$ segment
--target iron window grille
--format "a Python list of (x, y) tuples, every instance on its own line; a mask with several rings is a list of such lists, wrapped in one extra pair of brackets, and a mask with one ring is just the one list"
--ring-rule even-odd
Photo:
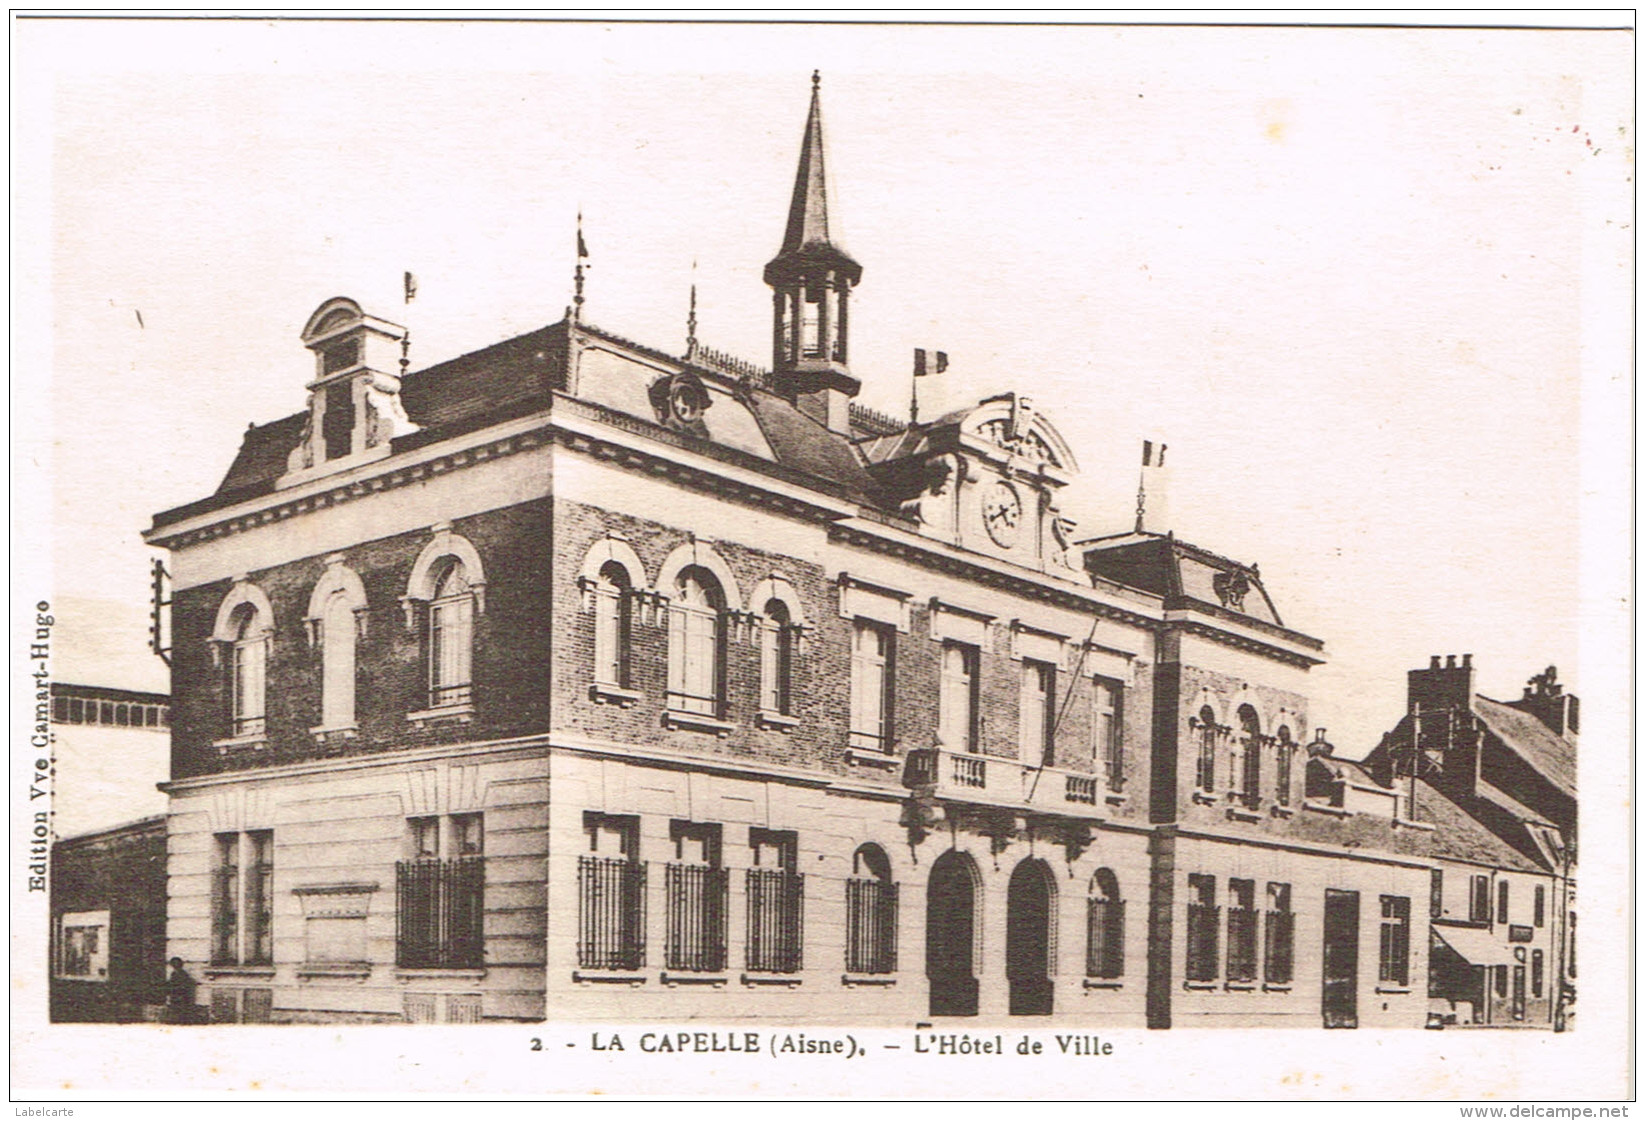
[(586, 969), (636, 970), (644, 967), (646, 915), (646, 865), (635, 860), (581, 856), (579, 860), (579, 965)]
[(397, 862), (397, 964), (403, 968), (482, 968), (484, 964), (484, 941), (483, 937), (485, 857), (469, 856), (446, 859), (424, 858)]
[(1256, 976), (1257, 910), (1249, 907), (1230, 907), (1228, 911), (1228, 946), (1227, 979), (1232, 982), (1253, 982)]
[(1265, 913), (1264, 936), (1264, 982), (1271, 984), (1288, 984), (1292, 982), (1294, 970), (1294, 913), (1288, 910), (1270, 910)]
[(890, 974), (897, 970), (898, 885), (878, 879), (847, 879), (847, 927), (846, 970), (853, 973), (872, 974)]
[(1092, 897), (1088, 901), (1087, 946), (1086, 975), (1093, 978), (1114, 979), (1121, 977), (1124, 971), (1124, 946), (1123, 939), (1125, 903), (1120, 900)]
[(703, 865), (671, 863), (664, 869), (667, 909), (666, 968), (688, 972), (720, 972), (726, 964), (726, 921), (729, 877), (727, 869)]
[(802, 874), (782, 870), (751, 868), (746, 871), (747, 929), (747, 968), (753, 972), (794, 973), (801, 971), (803, 960), (803, 932), (804, 878)]
[(1187, 956), (1186, 978), (1191, 981), (1213, 981), (1217, 975), (1219, 931), (1221, 908), (1211, 904), (1191, 903), (1188, 907)]

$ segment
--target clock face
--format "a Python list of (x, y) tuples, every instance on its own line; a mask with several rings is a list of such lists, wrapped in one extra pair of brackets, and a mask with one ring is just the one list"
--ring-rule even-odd
[(994, 483), (985, 494), (982, 509), (985, 526), (991, 538), (1002, 548), (1010, 548), (1018, 537), (1022, 515), (1021, 501), (1015, 489), (1003, 481)]

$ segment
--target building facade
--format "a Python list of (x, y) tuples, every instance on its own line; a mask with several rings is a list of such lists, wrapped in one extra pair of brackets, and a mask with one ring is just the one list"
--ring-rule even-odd
[(1410, 817), (1434, 823), (1424, 851), (1438, 862), (1430, 901), (1432, 955), (1429, 984), (1433, 1015), (1443, 1024), (1567, 1028), (1571, 1025), (1576, 994), (1576, 875), (1577, 853), (1576, 751), (1580, 714), (1578, 699), (1564, 691), (1553, 666), (1530, 679), (1520, 700), (1503, 703), (1474, 692), (1472, 656), (1432, 658), (1429, 667), (1408, 672), (1408, 713), (1364, 761), (1367, 769), (1395, 790)]
[(127, 1022), (158, 1019), (165, 998), (166, 898), (166, 829), (164, 816), (154, 816), (62, 840), (53, 845), (50, 876), (51, 958), (48, 1013), (52, 1022)]
[(166, 776), (168, 759), (169, 696), (148, 691), (52, 681), (49, 687), (53, 800), (51, 812), (49, 1014), (53, 1021), (134, 1021), (153, 1014), (160, 1006), (165, 972), (165, 798), (154, 785)]
[(1323, 644), (1283, 624), (1258, 570), (1153, 530), (1081, 541), (1059, 503), (1079, 474), (1074, 450), (1026, 396), (1008, 392), (917, 424), (859, 408), (850, 352), (850, 298), (864, 271), (830, 236), (819, 98), (814, 87), (782, 248), (764, 270), (774, 298), (770, 370), (688, 340), (677, 356), (593, 327), (578, 300), (561, 322), (412, 373), (401, 328), (340, 297), (318, 307), (301, 335), (315, 362), (307, 411), (252, 429), (216, 494), (157, 516), (146, 540), (171, 551), (174, 703), (168, 839), (168, 940), (220, 1020), (457, 1022), (559, 1019), (912, 1023), (936, 1017), (1042, 1017), (1088, 1025), (1422, 1026), (1430, 940), (1413, 932), (1438, 863), (1406, 841), (1390, 788), (1331, 771), (1322, 731), (1309, 739), (1308, 680)]

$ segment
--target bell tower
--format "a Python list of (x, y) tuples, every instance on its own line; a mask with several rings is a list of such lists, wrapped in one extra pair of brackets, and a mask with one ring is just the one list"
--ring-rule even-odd
[(820, 99), (820, 73), (813, 72), (812, 93), (783, 243), (778, 253), (765, 267), (764, 279), (773, 289), (773, 363), (775, 389), (806, 413), (836, 432), (849, 431), (849, 400), (860, 390), (860, 381), (850, 374), (848, 363), (849, 295), (861, 276), (861, 266), (831, 240)]

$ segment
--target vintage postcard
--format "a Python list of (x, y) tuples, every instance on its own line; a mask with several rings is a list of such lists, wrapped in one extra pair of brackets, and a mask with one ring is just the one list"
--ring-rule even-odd
[(11, 1089), (30, 1109), (134, 1098), (765, 1096), (1619, 1101), (1632, 1095), (1630, 563), (1634, 141), (1632, 29), (13, 17)]

